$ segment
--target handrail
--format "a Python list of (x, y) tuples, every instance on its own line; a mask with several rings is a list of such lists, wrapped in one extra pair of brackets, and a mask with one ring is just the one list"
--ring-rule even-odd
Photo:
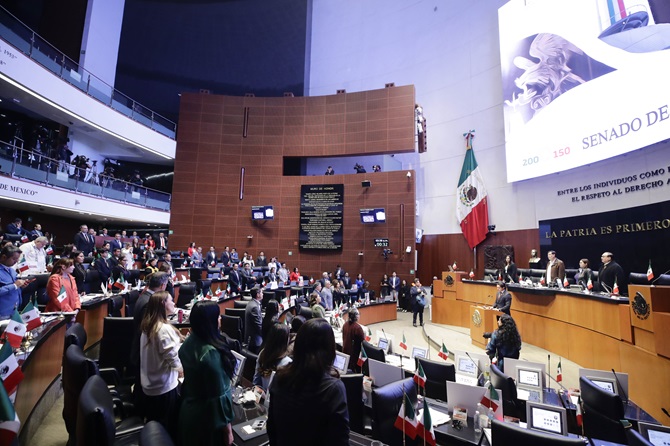
[(136, 121), (172, 139), (176, 138), (176, 123), (127, 96), (81, 66), (55, 47), (12, 14), (5, 7), (0, 6), (0, 37), (28, 57), (65, 81), (95, 99)]
[[(85, 170), (63, 160), (51, 158), (38, 151), (24, 149), (13, 143), (0, 141), (0, 166), (2, 166), (2, 174), (8, 174), (12, 176), (72, 191), (81, 194), (87, 194), (128, 204), (138, 205), (163, 211), (170, 211), (171, 194), (129, 182), (101, 173), (94, 172), (89, 168)], [(8, 171), (2, 160), (11, 161), (11, 166)]]

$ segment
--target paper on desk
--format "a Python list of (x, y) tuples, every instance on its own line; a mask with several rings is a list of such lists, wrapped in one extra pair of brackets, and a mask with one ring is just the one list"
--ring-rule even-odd
[[(446, 413), (436, 409), (437, 408), (431, 407), (430, 414), (433, 427), (436, 427), (443, 424), (447, 423), (451, 421), (451, 417)], [(422, 420), (423, 414), (423, 408), (418, 410), (417, 419)]]

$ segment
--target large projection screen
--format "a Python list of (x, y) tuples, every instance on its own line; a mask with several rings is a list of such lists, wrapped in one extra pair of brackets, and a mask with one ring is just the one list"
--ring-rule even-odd
[(575, 168), (636, 150), (670, 138), (670, 83), (667, 79), (670, 70), (670, 24), (655, 22), (646, 0), (513, 0), (499, 9), (499, 23), (507, 170), (508, 182), (514, 182)]

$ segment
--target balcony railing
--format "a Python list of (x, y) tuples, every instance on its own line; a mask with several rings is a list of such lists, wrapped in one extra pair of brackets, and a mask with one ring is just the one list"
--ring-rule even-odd
[(171, 194), (159, 191), (96, 172), (89, 168), (85, 169), (77, 167), (64, 161), (50, 158), (39, 152), (25, 150), (11, 143), (0, 141), (0, 174), (9, 174), (14, 177), (20, 178), (83, 194), (164, 211), (170, 211)]
[(106, 83), (82, 67), (53, 46), (4, 8), (0, 6), (0, 37), (37, 63), (49, 70), (64, 81), (77, 88), (91, 97), (138, 122), (174, 140), (177, 128), (175, 123), (135, 101)]

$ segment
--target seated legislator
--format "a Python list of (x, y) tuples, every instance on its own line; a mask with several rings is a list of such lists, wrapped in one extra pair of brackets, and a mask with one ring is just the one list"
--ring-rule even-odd
[(623, 269), (618, 263), (613, 260), (613, 254), (610, 252), (604, 252), (601, 257), (602, 265), (599, 270), (598, 277), (600, 286), (600, 290), (609, 293), (613, 293), (615, 281), (619, 288), (625, 287), (625, 279)]
[(233, 443), (232, 422), (234, 418), (231, 387), (231, 379), (234, 373), (235, 359), (218, 327), (220, 311), (217, 303), (205, 300), (197, 302), (190, 313), (191, 332), (179, 350), (179, 357), (183, 366), (184, 380), (182, 388), (182, 402), (179, 413), (178, 428), (181, 445), (229, 445)]
[(17, 274), (14, 268), (20, 257), (21, 251), (9, 242), (0, 250), (0, 319), (7, 319), (13, 315), (14, 309), (19, 307), (22, 301), (22, 294), (21, 289), (28, 285), (28, 280), (21, 279), (17, 279)]
[[(49, 300), (46, 306), (46, 312), (70, 312), (81, 309), (81, 305), (76, 283), (73, 273), (74, 269), (74, 264), (71, 259), (65, 258), (57, 261), (48, 280), (47, 287), (47, 295)], [(60, 291), (64, 290), (64, 294)]]
[(365, 338), (365, 334), (362, 327), (358, 322), (360, 315), (359, 310), (355, 307), (351, 307), (348, 312), (348, 320), (344, 325), (342, 330), (343, 340), (343, 353), (348, 354), (351, 358), (355, 358), (356, 361), (350, 361), (350, 366), (355, 373), (360, 373), (360, 368), (357, 364), (357, 360), (360, 354), (362, 342)]
[(486, 352), (491, 359), (493, 364), (496, 364), (500, 370), (504, 372), (504, 357), (519, 359), (522, 344), (520, 336), (515, 323), (511, 316), (504, 314), (498, 320), (498, 329), (493, 332), (489, 341), (486, 347)]
[[(269, 406), (267, 428), (270, 444), (274, 446), (342, 446), (349, 445), (349, 419), (345, 386), (332, 366), (335, 358), (335, 342), (333, 330), (327, 321), (317, 317), (306, 322), (300, 329), (295, 341), (293, 362), (285, 367), (278, 370), (270, 388), (271, 397)], [(296, 413), (300, 413), (300, 422), (296, 424)]]
[(507, 288), (507, 283), (500, 281), (496, 283), (497, 289), (496, 299), (494, 304), (492, 308), (496, 309), (508, 315), (510, 315), (511, 306), (512, 302), (512, 297)]
[(288, 355), (289, 331), (289, 327), (282, 323), (274, 323), (264, 339), (264, 347), (259, 353), (253, 378), (253, 384), (267, 391), (273, 371), (274, 373), (280, 368), (289, 364), (293, 361)]

